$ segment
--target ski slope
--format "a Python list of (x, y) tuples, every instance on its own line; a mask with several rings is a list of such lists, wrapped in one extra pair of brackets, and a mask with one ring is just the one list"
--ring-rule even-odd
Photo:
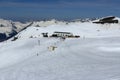
[[(47, 27), (37, 27), (33, 26), (29, 27), (21, 32), (17, 35), (18, 39), (14, 41), (10, 41), (12, 40), (12, 38), (7, 41), (0, 43), (0, 80), (120, 80), (120, 69), (119, 71), (120, 65), (120, 35), (119, 37), (120, 31), (120, 24), (107, 24), (103, 25), (99, 24), (94, 24), (90, 22), (83, 23), (77, 22), (73, 23), (65, 24), (53, 24), (47, 25)], [(43, 38), (41, 34), (41, 33), (46, 32), (48, 32), (50, 36), (54, 31), (64, 31), (71, 32), (76, 35), (80, 35), (80, 38), (68, 38), (64, 40), (63, 40), (59, 38)], [(47, 48), (51, 46), (56, 46), (57, 48), (53, 51), (51, 51)], [(34, 36), (31, 38), (29, 37)]]
[(105, 25), (99, 24), (93, 24), (92, 22), (88, 22), (84, 23), (78, 22), (72, 23), (72, 22), (68, 24), (66, 25), (67, 24), (62, 25), (64, 24), (53, 24), (46, 27), (37, 27), (33, 26), (29, 27), (25, 30), (17, 35), (19, 36), (17, 37), (24, 39), (31, 37), (31, 36), (36, 37), (42, 37), (41, 33), (43, 33), (47, 32), (49, 34), (47, 35), (52, 35), (54, 31), (55, 32), (56, 31), (69, 32), (73, 33), (75, 35), (79, 35), (83, 38), (84, 37), (90, 38), (94, 38), (99, 37), (97, 38), (104, 37), (119, 37), (120, 35), (119, 36), (120, 30), (120, 24), (103, 24)]

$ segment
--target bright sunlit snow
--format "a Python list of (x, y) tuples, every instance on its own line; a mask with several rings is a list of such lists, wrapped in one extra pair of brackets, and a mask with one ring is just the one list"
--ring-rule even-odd
[[(38, 22), (34, 22), (33, 25), (27, 28), (16, 35), (18, 39), (14, 40), (13, 41), (14, 37), (6, 41), (0, 43), (0, 80), (120, 80), (120, 28), (120, 24), (94, 24), (91, 22), (71, 22), (67, 24), (65, 23), (67, 22), (61, 22), (57, 21), (56, 23), (53, 19), (53, 21), (43, 22), (42, 21)], [(48, 37), (43, 37), (41, 33), (46, 33), (46, 31), (50, 37), (55, 31), (67, 32), (71, 32), (75, 35), (79, 35), (81, 37), (79, 38), (66, 38), (65, 40), (60, 38)], [(55, 50), (51, 50), (51, 46), (55, 46)]]

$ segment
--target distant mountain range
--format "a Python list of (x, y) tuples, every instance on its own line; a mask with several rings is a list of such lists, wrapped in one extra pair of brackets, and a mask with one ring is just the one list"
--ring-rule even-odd
[(0, 42), (10, 38), (15, 35), (22, 30), (27, 27), (30, 26), (31, 22), (24, 23), (18, 22), (14, 22), (10, 20), (8, 20), (0, 19)]

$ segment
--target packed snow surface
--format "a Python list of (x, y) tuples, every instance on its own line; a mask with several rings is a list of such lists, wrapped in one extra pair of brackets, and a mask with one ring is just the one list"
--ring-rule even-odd
[[(50, 24), (45, 27), (45, 26), (32, 26), (19, 33), (19, 34), (15, 36), (19, 38), (14, 41), (10, 41), (14, 39), (12, 38), (7, 41), (0, 43), (0, 80), (120, 80), (120, 34), (120, 24), (103, 24), (105, 25), (98, 24), (94, 24), (90, 22), (83, 23), (77, 22), (72, 23), (72, 22), (68, 24), (58, 23), (60, 24)], [(55, 31), (57, 31), (70, 32), (74, 34), (74, 35), (78, 35), (81, 37), (79, 38), (67, 38), (64, 40), (60, 38), (56, 38), (50, 37), (46, 38), (42, 37), (41, 33), (46, 32), (48, 32), (49, 36)], [(50, 45), (51, 46), (56, 46), (55, 50), (49, 50)]]

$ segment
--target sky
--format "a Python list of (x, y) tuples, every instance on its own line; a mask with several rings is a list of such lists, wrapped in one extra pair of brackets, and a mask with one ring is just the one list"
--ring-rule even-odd
[(85, 18), (89, 18), (111, 16), (116, 16), (120, 17), (120, 0), (0, 0), (0, 18), (12, 19), (21, 20), (30, 20), (36, 19), (40, 20), (41, 19), (53, 19), (51, 18), (58, 19), (74, 19)]

